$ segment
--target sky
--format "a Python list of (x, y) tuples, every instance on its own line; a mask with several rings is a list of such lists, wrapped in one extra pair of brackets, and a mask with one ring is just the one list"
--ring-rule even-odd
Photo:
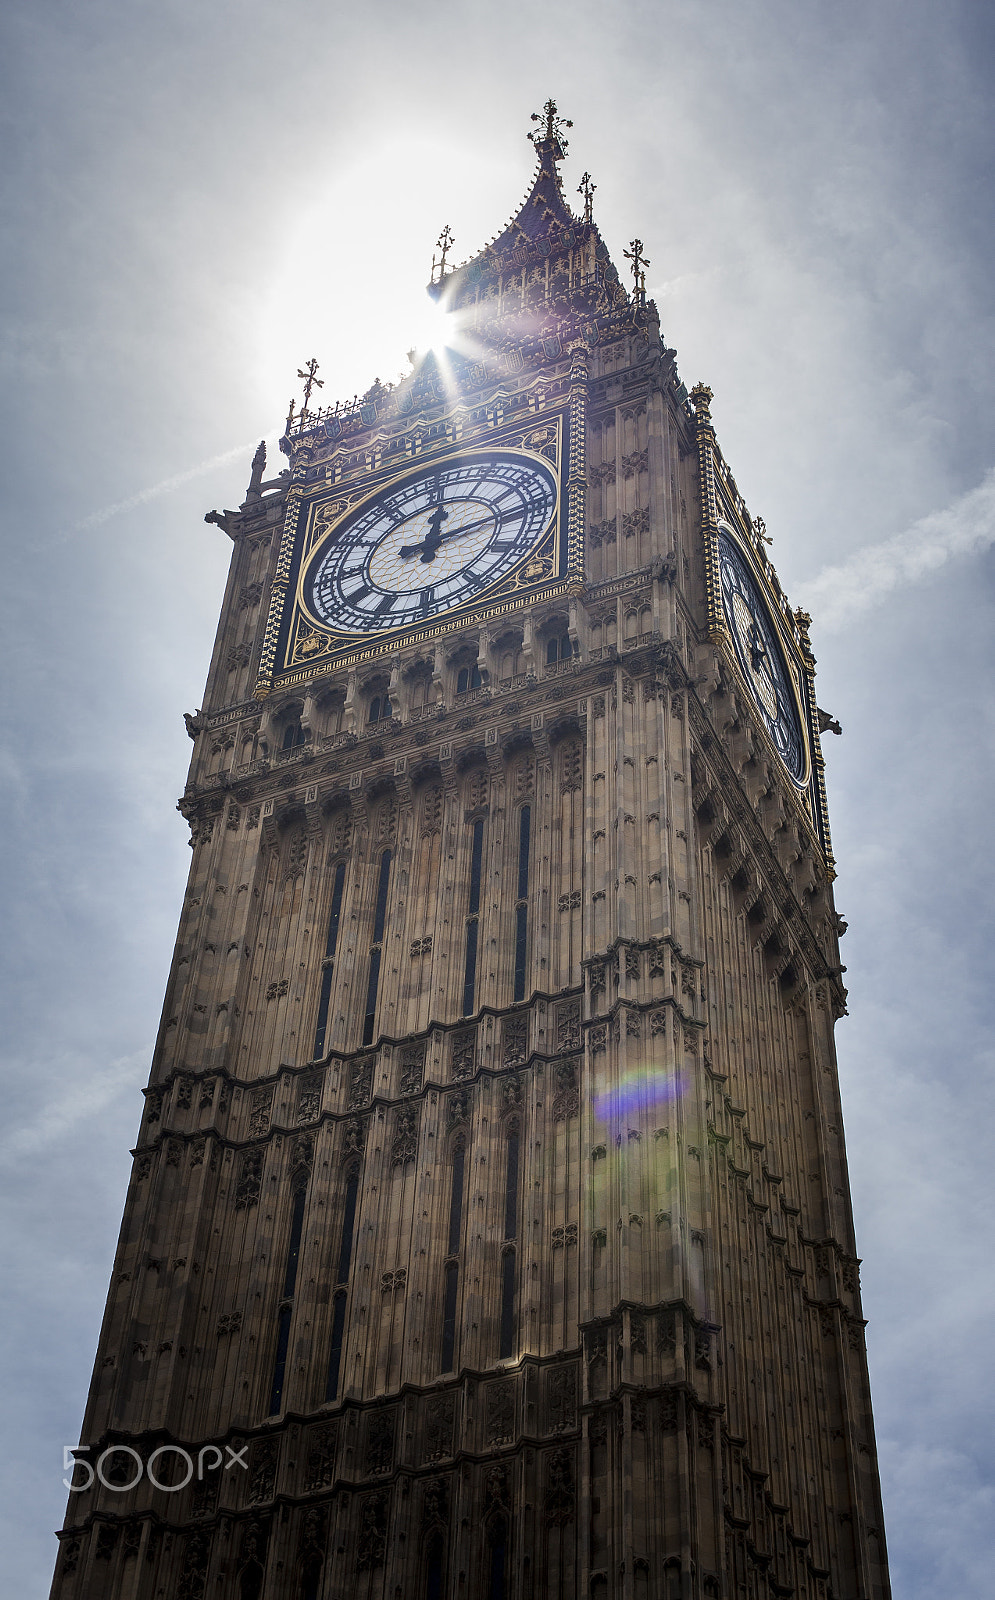
[(4, 691), (0, 701), (3, 867), (0, 1171), (4, 1452), (0, 1456), (1, 1588), (23, 1600), (47, 1596), (64, 1503), (62, 1447), (77, 1440), (189, 856), (176, 809), (190, 751), (181, 715), (199, 706), (231, 547), (204, 511), (243, 500), (254, 445), (265, 436), (271, 463), (299, 365), (317, 356), (327, 402), (397, 377), (418, 334), (433, 243), (447, 221), (467, 257), (500, 229), (530, 186), (529, 117), (551, 94), (574, 123), (563, 180), (570, 196), (587, 168), (597, 184), (595, 216), (616, 260), (637, 235), (651, 260), (646, 279), (686, 383), (708, 382), (719, 441), (752, 513), (764, 516), (784, 589), (812, 612), (820, 701), (844, 727), (824, 739), (850, 1009), (837, 1034), (892, 1577), (897, 1600), (988, 1597), (995, 1552), (992, 1223), (992, 787), (995, 584), (995, 221), (992, 214), (994, 17), (979, 0), (633, 0), (487, 4), (226, 0), (7, 0), (0, 23), (0, 366), (2, 370)]

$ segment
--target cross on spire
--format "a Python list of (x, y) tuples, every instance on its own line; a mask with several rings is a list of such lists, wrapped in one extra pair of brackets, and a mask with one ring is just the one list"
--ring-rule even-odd
[(298, 369), (298, 377), (305, 380), (302, 408), (299, 414), (299, 419), (303, 420), (307, 416), (309, 403), (313, 388), (320, 388), (324, 386), (324, 381), (315, 377), (319, 367), (317, 359), (312, 357), (306, 364), (304, 369)]
[(585, 171), (583, 175), (577, 192), (583, 196), (584, 202), (584, 222), (590, 224), (593, 220), (592, 208), (594, 195), (597, 185), (592, 182), (590, 173)]
[(643, 242), (637, 238), (630, 242), (630, 249), (623, 252), (624, 256), (632, 263), (635, 294), (641, 302), (645, 297), (645, 268), (651, 264), (648, 258), (643, 255)]
[[(446, 272), (447, 258), (450, 250), (456, 241), (447, 222), (436, 242), (436, 247), (441, 253), (438, 261), (433, 253), (431, 275), (431, 282), (441, 282)], [(438, 279), (435, 278), (438, 269)]]
[(546, 123), (542, 130), (532, 129), (527, 136), (537, 149), (544, 144), (551, 144), (553, 160), (562, 160), (569, 146), (562, 130), (573, 126), (572, 120), (559, 117), (556, 102), (550, 98), (545, 104), (541, 112), (532, 113), (531, 120), (535, 123)]

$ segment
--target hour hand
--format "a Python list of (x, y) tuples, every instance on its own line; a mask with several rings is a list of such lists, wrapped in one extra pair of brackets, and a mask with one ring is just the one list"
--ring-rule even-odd
[(432, 559), (436, 550), (442, 542), (475, 532), (486, 526), (493, 519), (483, 518), (476, 522), (444, 533), (430, 533), (421, 544), (402, 546), (398, 553), (401, 558), (408, 558), (424, 551), (423, 559)]

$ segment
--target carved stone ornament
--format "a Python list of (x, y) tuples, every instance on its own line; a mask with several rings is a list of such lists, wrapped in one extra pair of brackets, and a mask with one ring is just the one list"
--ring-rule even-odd
[(556, 1010), (556, 1048), (558, 1052), (575, 1051), (581, 1047), (581, 1009), (579, 999), (561, 1004)]
[(471, 1077), (475, 1069), (476, 1029), (467, 1029), (453, 1033), (450, 1058), (450, 1070), (452, 1081), (459, 1081)]
[(373, 1060), (369, 1057), (363, 1057), (353, 1063), (350, 1079), (348, 1102), (348, 1110), (358, 1109), (368, 1105), (371, 1097), (373, 1073)]
[(422, 1506), (422, 1529), (447, 1526), (449, 1517), (448, 1486), (445, 1478), (440, 1476), (428, 1479), (424, 1484)]
[(211, 1534), (206, 1530), (198, 1530), (187, 1537), (180, 1577), (176, 1592), (178, 1600), (202, 1600), (207, 1581), (211, 1549)]
[(314, 1491), (328, 1486), (333, 1482), (339, 1425), (337, 1421), (314, 1427), (310, 1433), (304, 1488), (308, 1491)]
[(543, 1499), (543, 1518), (548, 1526), (562, 1526), (572, 1521), (574, 1517), (576, 1497), (573, 1450), (563, 1447), (549, 1452), (545, 1464), (545, 1491)]
[(388, 1473), (392, 1470), (394, 1458), (396, 1417), (394, 1409), (374, 1411), (368, 1418), (365, 1468), (365, 1472), (368, 1476)]
[(253, 1091), (249, 1103), (248, 1137), (252, 1138), (263, 1137), (269, 1132), (273, 1094), (273, 1089), (271, 1087)]
[(498, 1444), (510, 1442), (514, 1436), (515, 1408), (515, 1384), (510, 1381), (487, 1384), (485, 1391), (485, 1439), (488, 1444)]
[(572, 1363), (552, 1367), (548, 1372), (546, 1386), (546, 1406), (549, 1430), (553, 1432), (565, 1431), (576, 1426), (577, 1414), (577, 1366)]
[(416, 1094), (422, 1087), (425, 1059), (425, 1044), (402, 1047), (400, 1058), (400, 1091), (402, 1095)]
[(263, 1167), (263, 1151), (259, 1149), (250, 1149), (240, 1152), (237, 1161), (233, 1195), (233, 1202), (236, 1209), (243, 1209), (255, 1205), (259, 1198)]
[(553, 1116), (555, 1121), (569, 1120), (579, 1113), (579, 1093), (577, 1081), (577, 1062), (571, 1061), (558, 1063), (554, 1070), (555, 1093), (553, 1099)]
[(396, 1113), (390, 1159), (393, 1165), (401, 1165), (416, 1158), (418, 1142), (419, 1120), (419, 1107), (411, 1105), (403, 1107)]
[(363, 1496), (361, 1503), (356, 1565), (358, 1571), (371, 1570), (384, 1564), (386, 1549), (389, 1499), (385, 1491)]
[(425, 1459), (430, 1460), (442, 1459), (453, 1455), (453, 1431), (455, 1415), (455, 1399), (450, 1393), (429, 1398), (425, 1403), (425, 1420), (424, 1431)]
[(274, 1496), (278, 1455), (277, 1440), (257, 1440), (251, 1455), (247, 1497), (250, 1503), (258, 1503), (270, 1501)]
[(524, 1064), (527, 1057), (528, 1045), (528, 1022), (525, 1016), (511, 1018), (505, 1021), (502, 1039), (502, 1065), (506, 1067)]
[(324, 1082), (324, 1070), (318, 1069), (304, 1074), (299, 1081), (296, 1114), (297, 1123), (302, 1124), (314, 1121), (320, 1116)]

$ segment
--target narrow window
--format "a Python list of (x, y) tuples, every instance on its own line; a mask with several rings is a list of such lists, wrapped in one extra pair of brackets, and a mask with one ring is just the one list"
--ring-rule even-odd
[(551, 638), (547, 641), (546, 656), (546, 660), (547, 664), (555, 664), (557, 660), (557, 642), (556, 638)]
[(517, 1129), (508, 1134), (507, 1151), (504, 1235), (506, 1246), (502, 1256), (502, 1280), (499, 1359), (506, 1359), (514, 1356), (515, 1336), (515, 1314), (516, 1253), (509, 1243), (517, 1237), (518, 1171), (519, 1167), (519, 1135)]
[(331, 909), (326, 940), (326, 945), (313, 1054), (314, 1058), (320, 1058), (324, 1052), (331, 990), (334, 971), (333, 963), (336, 950), (342, 903), (345, 873), (345, 863), (339, 863), (335, 872)]
[(288, 1349), (292, 1308), (287, 1305), (280, 1308), (279, 1316), (277, 1348), (269, 1412), (270, 1416), (280, 1412)]
[(483, 827), (483, 820), (478, 820), (473, 827), (469, 912), (467, 921), (463, 1005), (463, 1015), (470, 1015), (474, 1009), (480, 898)]
[[(443, 1372), (452, 1371), (454, 1366), (457, 1301), (459, 1267), (457, 1259), (450, 1259), (446, 1264), (441, 1368)], [(460, 1244), (464, 1181), (465, 1151), (461, 1144), (454, 1153), (453, 1160), (448, 1249), (449, 1258), (458, 1258)]]
[[(288, 1246), (283, 1293), (283, 1302), (292, 1302), (295, 1292), (306, 1198), (306, 1185), (300, 1184), (295, 1192)], [(284, 1303), (279, 1310), (277, 1344), (270, 1404), (270, 1416), (280, 1411), (284, 1384), (293, 1304)]]
[(517, 1206), (519, 1150), (519, 1136), (516, 1131), (509, 1135), (507, 1142), (506, 1194), (505, 1207), (505, 1223), (504, 1236), (507, 1241), (517, 1237)]
[(371, 724), (376, 723), (380, 717), (380, 697), (378, 696), (371, 700), (368, 719)]
[(509, 1245), (504, 1251), (502, 1257), (502, 1284), (500, 1342), (499, 1359), (511, 1358), (514, 1354), (515, 1332), (514, 1303), (515, 1298), (516, 1252), (513, 1246)]
[(346, 1302), (346, 1289), (351, 1263), (358, 1193), (359, 1175), (358, 1164), (349, 1173), (345, 1194), (336, 1282), (332, 1336), (326, 1384), (326, 1401), (333, 1401), (337, 1396), (339, 1372), (344, 1333)]
[(346, 1190), (337, 1278), (337, 1284), (345, 1284), (348, 1280), (351, 1258), (358, 1191), (358, 1172), (353, 1171), (349, 1178)]
[(305, 734), (300, 721), (290, 722), (285, 731), (282, 746), (285, 751), (305, 743)]
[(474, 689), (482, 687), (483, 680), (479, 666), (475, 664), (470, 671), (470, 680), (469, 685), (470, 689)]
[(454, 1362), (455, 1332), (458, 1279), (458, 1264), (448, 1263), (445, 1270), (445, 1296), (441, 1367), (443, 1374), (453, 1370)]
[(363, 1044), (370, 1044), (373, 1039), (378, 986), (384, 930), (391, 858), (391, 851), (385, 850), (381, 857), (372, 943), (371, 948), (369, 974), (364, 1021)]
[(458, 1255), (461, 1235), (461, 1221), (463, 1198), (465, 1158), (465, 1149), (459, 1145), (454, 1154), (448, 1244), (448, 1255), (453, 1256)]
[(527, 946), (527, 906), (531, 816), (531, 807), (527, 805), (521, 808), (520, 818), (517, 900), (516, 905), (514, 1000), (519, 1001), (525, 998)]
[(571, 658), (572, 654), (572, 644), (569, 635), (564, 635), (560, 640), (560, 660), (567, 660)]
[(342, 1288), (336, 1292), (332, 1336), (326, 1387), (326, 1403), (337, 1399), (340, 1366), (344, 1333), (346, 1302), (346, 1291)]
[(306, 1188), (301, 1184), (295, 1193), (287, 1260), (283, 1293), (284, 1298), (292, 1298), (295, 1291), (306, 1197)]
[(469, 669), (465, 667), (459, 670), (457, 681), (457, 693), (462, 693), (467, 691), (469, 687)]
[(502, 1526), (492, 1534), (490, 1570), (490, 1585), (487, 1600), (505, 1600), (506, 1529)]
[(442, 1594), (442, 1552), (441, 1543), (436, 1539), (431, 1547), (428, 1558), (426, 1587), (425, 1592), (426, 1600), (441, 1600)]

